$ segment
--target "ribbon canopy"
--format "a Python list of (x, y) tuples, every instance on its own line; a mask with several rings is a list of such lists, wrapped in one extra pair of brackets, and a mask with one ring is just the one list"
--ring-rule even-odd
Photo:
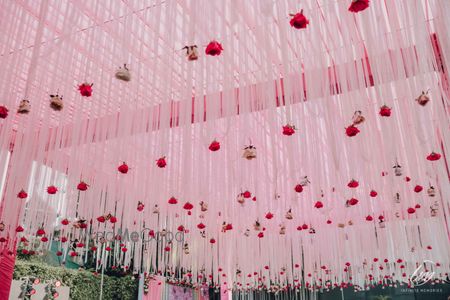
[(420, 265), (434, 272), (433, 282), (444, 282), (450, 267), (449, 219), (450, 195), (448, 157), (450, 142), (449, 123), (450, 1), (433, 0), (370, 1), (366, 0), (244, 1), (197, 0), (85, 2), (40, 0), (30, 3), (9, 1), (1, 3), (0, 84), (0, 169), (1, 173), (0, 243), (5, 255), (42, 255), (50, 251), (62, 262), (94, 267), (97, 273), (110, 268), (167, 277), (169, 282), (197, 287), (207, 285), (228, 290), (267, 290), (272, 292), (302, 288), (318, 290), (352, 286), (358, 291), (375, 285), (420, 284), (411, 277)]

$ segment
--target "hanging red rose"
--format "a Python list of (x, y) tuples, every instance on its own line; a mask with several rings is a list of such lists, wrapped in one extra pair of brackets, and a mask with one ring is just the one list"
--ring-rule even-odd
[(19, 226), (16, 227), (16, 232), (23, 232), (24, 230), (24, 228), (23, 227), (19, 225)]
[(107, 219), (103, 216), (99, 216), (98, 218), (97, 216), (97, 221), (101, 223), (104, 223), (106, 220)]
[(383, 105), (380, 109), (379, 114), (384, 117), (390, 117), (391, 115), (391, 108), (385, 105)]
[(408, 182), (412, 179), (410, 177), (406, 176), (405, 179), (406, 182)]
[(165, 168), (167, 164), (166, 161), (165, 156), (160, 158), (156, 161), (157, 166), (160, 168)]
[(302, 230), (302, 226), (300, 224), (298, 227), (297, 225), (297, 230), (300, 231)]
[(89, 249), (92, 251), (97, 251), (97, 247), (95, 246), (93, 246)]
[(418, 193), (422, 191), (423, 189), (424, 188), (420, 185), (416, 185), (414, 188), (414, 192)]
[(83, 243), (80, 242), (76, 244), (77, 249), (78, 248), (81, 248), (85, 246), (84, 243)]
[(179, 225), (177, 229), (179, 232), (183, 232), (185, 229), (183, 225)]
[(193, 205), (189, 202), (186, 202), (183, 207), (184, 208), (182, 209), (189, 210), (193, 209)]
[(407, 209), (407, 212), (410, 214), (414, 214), (416, 210), (414, 208), (410, 207)]
[(0, 118), (4, 119), (8, 116), (8, 112), (9, 110), (4, 106), (0, 106)]
[(427, 156), (427, 160), (432, 161), (436, 161), (440, 159), (441, 158), (441, 154), (433, 152), (431, 153)]
[(68, 225), (69, 224), (69, 220), (66, 218), (62, 220), (61, 223), (63, 225)]
[(129, 167), (128, 166), (124, 161), (123, 164), (118, 167), (118, 171), (123, 174), (125, 174), (129, 171)]
[(323, 207), (323, 203), (321, 201), (317, 201), (314, 206), (315, 208), (319, 208), (318, 209)]
[(304, 230), (307, 230), (309, 227), (305, 222), (302, 226), (303, 231)]
[(356, 205), (359, 201), (359, 200), (355, 198), (352, 198), (348, 200), (348, 204), (352, 206)]
[(205, 228), (206, 227), (203, 223), (199, 223), (197, 226), (197, 228), (201, 230)]
[(56, 254), (58, 256), (62, 256), (63, 255), (62, 251), (57, 251)]
[(211, 244), (215, 244), (216, 242), (217, 241), (213, 238), (211, 238), (210, 241)]
[(268, 212), (265, 216), (266, 219), (271, 219), (275, 216), (270, 212)]
[(41, 238), (42, 243), (43, 242), (48, 242), (48, 238), (44, 236)]
[(350, 7), (348, 9), (350, 12), (357, 13), (366, 9), (369, 7), (369, 0), (352, 0)]
[(428, 250), (432, 250), (432, 246), (428, 245), (427, 248)]
[(263, 232), (259, 232), (257, 236), (259, 237), (257, 238), (263, 238), (264, 237), (264, 233)]
[(217, 141), (215, 140), (210, 144), (209, 149), (211, 151), (218, 151), (220, 148), (220, 143)]
[(82, 223), (80, 224), (79, 225), (80, 229), (86, 229), (87, 228), (87, 224), (86, 223)]
[(36, 234), (37, 236), (41, 236), (45, 235), (45, 230), (41, 228), (37, 230)]
[(377, 196), (377, 192), (375, 190), (371, 190), (370, 195), (370, 197), (376, 197)]
[(352, 125), (351, 125), (346, 128), (346, 132), (347, 136), (352, 137), (357, 135), (360, 131), (356, 126)]
[(163, 249), (167, 252), (168, 252), (172, 249), (168, 246), (167, 246)]
[(421, 207), (421, 205), (420, 204), (416, 204), (415, 207), (416, 209), (420, 209)]
[(353, 179), (348, 183), (347, 187), (348, 186), (350, 188), (355, 188), (359, 186), (359, 182)]
[(74, 251), (71, 251), (70, 254), (71, 257), (75, 257), (79, 255)]
[(93, 95), (92, 94), (93, 90), (92, 89), (93, 83), (89, 84), (90, 83), (84, 83), (80, 85), (79, 85), (78, 89), (79, 89), (80, 94), (85, 97), (89, 97)]
[(328, 224), (332, 224), (332, 221), (331, 220), (327, 220), (326, 223)]
[(256, 203), (257, 199), (255, 195), (252, 199), (252, 201), (255, 201)]
[(291, 136), (292, 135), (295, 133), (295, 126), (294, 126), (287, 124), (284, 126), (282, 126), (282, 131), (283, 135)]
[(83, 181), (82, 181), (77, 185), (77, 189), (81, 191), (86, 191), (88, 188), (88, 184)]
[(207, 45), (205, 52), (208, 55), (215, 56), (219, 56), (223, 50), (223, 49), (222, 45), (218, 42), (214, 40)]
[(291, 14), (292, 18), (290, 21), (290, 25), (295, 28), (298, 29), (302, 29), (306, 28), (309, 23), (309, 21), (303, 14), (303, 10), (299, 11), (301, 12), (295, 14)]
[(125, 247), (124, 247), (120, 250), (125, 253), (126, 252), (129, 250)]
[(243, 197), (246, 198), (251, 198), (251, 192), (247, 191), (246, 190), (243, 194)]
[(370, 215), (369, 214), (366, 218), (366, 221), (373, 221), (373, 217)]
[(117, 222), (117, 218), (115, 216), (111, 216), (109, 220), (110, 222), (114, 224), (115, 223)]
[(168, 201), (169, 204), (177, 204), (178, 202), (178, 201), (175, 197), (171, 197)]
[(228, 223), (225, 227), (225, 229), (226, 231), (234, 229), (233, 228), (233, 227), (231, 223)]
[(61, 237), (61, 239), (60, 239), (62, 243), (68, 242), (66, 241), (68, 240), (67, 237), (63, 237), (65, 236)]
[(49, 186), (47, 189), (48, 194), (57, 194), (55, 193), (59, 190), (54, 186)]
[(21, 199), (23, 199), (27, 198), (28, 194), (22, 189), (18, 194), (17, 197)]
[(144, 210), (145, 205), (141, 202), (139, 201), (137, 206), (137, 210), (141, 212)]

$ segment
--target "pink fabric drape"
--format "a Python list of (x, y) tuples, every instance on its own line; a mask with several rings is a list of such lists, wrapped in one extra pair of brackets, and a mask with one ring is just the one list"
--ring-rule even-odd
[(9, 298), (9, 294), (13, 276), (13, 272), (15, 263), (15, 256), (5, 254), (4, 252), (0, 257), (0, 300), (6, 300)]
[(154, 280), (150, 280), (149, 285), (149, 292), (146, 294), (144, 294), (143, 300), (151, 300), (162, 299), (162, 297), (164, 289), (164, 280), (156, 276)]

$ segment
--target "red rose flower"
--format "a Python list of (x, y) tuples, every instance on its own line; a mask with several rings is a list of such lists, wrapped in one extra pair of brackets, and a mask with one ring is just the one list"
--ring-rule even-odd
[(123, 174), (125, 174), (129, 171), (129, 167), (128, 166), (124, 161), (123, 164), (118, 167), (118, 171)]
[(21, 199), (23, 199), (27, 198), (28, 194), (22, 189), (18, 194), (17, 197)]
[(4, 106), (0, 106), (0, 118), (4, 119), (8, 116), (8, 112), (9, 110)]
[(369, 7), (369, 0), (352, 0), (350, 7), (348, 9), (350, 12), (357, 13), (364, 10)]
[(414, 214), (416, 210), (414, 208), (410, 207), (407, 209), (407, 212), (410, 214)]
[(210, 144), (209, 149), (209, 150), (215, 152), (213, 151), (218, 151), (220, 148), (220, 143), (215, 140)]
[(294, 15), (290, 15), (292, 16), (292, 19), (290, 21), (290, 25), (295, 28), (297, 29), (301, 29), (306, 28), (309, 23), (309, 21), (303, 14), (303, 10), (298, 13)]
[(330, 224), (333, 222), (331, 220), (326, 220), (328, 221), (325, 223)]
[(45, 235), (45, 230), (41, 228), (42, 229), (38, 229), (36, 233), (37, 236), (41, 236)]
[(48, 242), (48, 238), (44, 236), (41, 238), (42, 243), (43, 242)]
[(138, 211), (142, 212), (143, 211), (145, 206), (142, 202), (138, 202), (137, 209)]
[(295, 187), (295, 191), (298, 193), (301, 193), (303, 190), (303, 186), (301, 184), (297, 184)]
[(69, 224), (69, 220), (66, 218), (62, 220), (61, 223), (63, 225), (68, 225)]
[(264, 233), (263, 232), (259, 232), (257, 236), (259, 237), (257, 238), (263, 238), (264, 237)]
[(83, 243), (80, 242), (76, 244), (76, 247), (79, 248), (83, 248), (84, 247), (84, 243)]
[(169, 204), (177, 204), (178, 202), (176, 198), (175, 197), (171, 197), (168, 201)]
[(157, 166), (160, 168), (165, 168), (167, 164), (165, 158), (166, 157), (163, 157), (159, 158), (156, 162)]
[(106, 220), (107, 219), (103, 216), (99, 216), (98, 218), (97, 216), (97, 221), (101, 223), (104, 223)]
[(184, 227), (183, 225), (179, 225), (177, 229), (179, 232), (183, 232), (185, 228)]
[(228, 223), (225, 228), (225, 230), (228, 230), (226, 231), (231, 230), (233, 229), (233, 227), (231, 223)]
[(111, 251), (111, 247), (107, 246), (106, 248), (105, 246), (105, 251)]
[(201, 230), (205, 228), (206, 227), (203, 223), (199, 223), (197, 226), (197, 228)]
[(16, 227), (16, 232), (23, 232), (24, 230), (24, 228), (23, 227), (19, 225), (19, 226)]
[(168, 252), (172, 249), (168, 246), (167, 246), (163, 249), (167, 252)]
[(295, 127), (288, 124), (282, 127), (282, 131), (283, 135), (291, 136), (292, 135), (295, 133)]
[(77, 189), (81, 191), (86, 191), (88, 188), (88, 184), (87, 184), (83, 181), (82, 181), (77, 185)]
[(441, 154), (440, 154), (433, 152), (431, 153), (427, 156), (427, 160), (432, 161), (436, 161), (440, 159), (441, 158)]
[(422, 191), (423, 189), (423, 187), (419, 185), (416, 185), (414, 188), (414, 192), (418, 193)]
[(348, 186), (350, 188), (355, 188), (359, 186), (359, 182), (353, 179), (348, 183), (347, 187)]
[(323, 203), (321, 201), (317, 201), (314, 206), (315, 208), (319, 208), (318, 209), (323, 207)]
[(366, 221), (373, 221), (373, 217), (370, 215), (369, 214), (366, 218)]
[(416, 204), (415, 207), (416, 209), (420, 209), (421, 207), (421, 205), (420, 204)]
[(308, 229), (308, 226), (305, 222), (302, 226), (303, 231), (304, 230)]
[(210, 241), (211, 244), (215, 244), (216, 242), (217, 241), (213, 238), (211, 238)]
[(265, 218), (270, 220), (271, 219), (275, 216), (270, 212), (268, 212), (267, 214), (266, 212)]
[(54, 186), (49, 186), (47, 189), (48, 194), (57, 194), (55, 193), (59, 190)]
[(79, 89), (80, 94), (85, 97), (89, 97), (92, 96), (92, 92), (93, 92), (92, 88), (93, 84), (84, 83), (80, 85), (79, 85), (78, 89)]
[(185, 210), (189, 210), (193, 209), (193, 205), (189, 202), (186, 202), (183, 207)]
[(360, 131), (356, 126), (352, 125), (351, 125), (346, 128), (346, 132), (347, 136), (352, 137), (357, 135)]
[(60, 239), (62, 243), (68, 242), (66, 241), (68, 240), (67, 237), (63, 237), (65, 236), (61, 237), (61, 239)]
[(111, 216), (109, 220), (110, 222), (114, 224), (115, 223), (117, 222), (117, 218), (115, 216)]
[(383, 105), (380, 109), (379, 114), (384, 117), (390, 117), (391, 115), (391, 108), (387, 107), (389, 106)]
[(62, 256), (63, 252), (62, 254), (62, 251), (57, 251), (56, 254), (58, 256)]
[(214, 40), (207, 45), (205, 52), (208, 55), (215, 56), (219, 56), (223, 50), (223, 49), (222, 45), (218, 42)]
[(70, 254), (71, 257), (75, 257), (79, 255), (74, 251), (71, 251)]
[(377, 192), (375, 190), (371, 190), (370, 195), (370, 197), (376, 197), (377, 196)]
[(242, 194), (244, 198), (251, 198), (251, 193), (252, 192), (246, 191)]
[(359, 201), (359, 200), (355, 198), (352, 198), (348, 200), (348, 204), (352, 206), (356, 205)]
[(120, 250), (125, 253), (125, 251), (126, 253), (128, 249), (125, 247), (124, 247)]

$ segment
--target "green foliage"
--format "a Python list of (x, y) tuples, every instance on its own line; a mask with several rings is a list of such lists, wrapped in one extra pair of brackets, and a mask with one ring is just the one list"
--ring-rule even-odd
[[(14, 275), (14, 279), (18, 279), (27, 276), (34, 276), (38, 278), (42, 281), (54, 279), (60, 280), (62, 285), (70, 287), (70, 298), (73, 300), (95, 299), (99, 297), (101, 276), (84, 270), (72, 270), (59, 267), (53, 267), (41, 262), (35, 261), (28, 261), (16, 260)], [(109, 276), (104, 275), (103, 299), (119, 299), (124, 300), (137, 298), (138, 282), (134, 277), (129, 275), (121, 277)]]

